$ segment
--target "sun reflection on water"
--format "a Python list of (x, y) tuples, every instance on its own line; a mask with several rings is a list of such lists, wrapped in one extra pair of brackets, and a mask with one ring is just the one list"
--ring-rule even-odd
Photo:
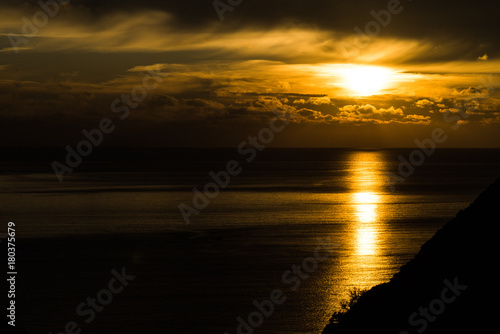
[(353, 202), (355, 206), (356, 210), (356, 215), (359, 221), (365, 223), (370, 223), (376, 221), (378, 216), (377, 213), (377, 203), (379, 203), (379, 195), (373, 193), (365, 192), (360, 193), (353, 193), (354, 197)]
[[(391, 239), (388, 224), (389, 207), (386, 202), (391, 199), (386, 186), (386, 172), (390, 163), (388, 156), (384, 151), (353, 151), (346, 155), (344, 166), (346, 174), (342, 178), (346, 182), (347, 194), (335, 194), (331, 196), (343, 196), (342, 214), (343, 218), (340, 223), (343, 228), (341, 235), (335, 235), (341, 242), (341, 246), (338, 250), (338, 255), (327, 276), (330, 283), (330, 310), (338, 311), (343, 300), (349, 299), (349, 291), (354, 288), (361, 289), (369, 289), (374, 286), (388, 281), (393, 273), (387, 268), (391, 268), (393, 259), (390, 255)], [(331, 211), (336, 212), (337, 206)], [(331, 201), (338, 201), (337, 197)]]
[(377, 252), (376, 243), (378, 234), (377, 229), (372, 223), (376, 222), (378, 218), (378, 214), (377, 210), (380, 199), (380, 196), (371, 192), (361, 192), (353, 194), (353, 203), (357, 220), (364, 225), (357, 228), (356, 233), (356, 255), (375, 255)]
[(386, 233), (383, 196), (385, 179), (384, 172), (387, 162), (383, 153), (376, 151), (359, 151), (351, 153), (347, 163), (348, 177), (348, 183), (350, 190), (350, 199), (348, 203), (352, 210), (352, 219), (349, 219), (349, 226), (347, 230), (351, 232), (349, 239), (352, 251), (348, 252), (344, 268), (350, 286), (362, 288), (367, 288), (380, 283), (386, 279), (377, 269), (386, 264), (387, 258), (381, 248), (386, 242), (387, 237)]

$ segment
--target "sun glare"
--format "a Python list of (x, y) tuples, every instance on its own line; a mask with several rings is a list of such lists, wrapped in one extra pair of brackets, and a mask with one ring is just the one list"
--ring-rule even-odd
[(355, 66), (339, 69), (343, 87), (353, 93), (354, 95), (365, 96), (380, 94), (389, 84), (391, 79), (392, 71), (386, 68), (373, 66)]

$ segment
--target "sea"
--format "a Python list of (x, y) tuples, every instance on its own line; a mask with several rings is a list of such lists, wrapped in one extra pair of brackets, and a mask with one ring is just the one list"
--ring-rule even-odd
[(26, 328), (29, 333), (154, 333), (190, 334), (195, 333), (257, 333), (290, 334), (321, 333), (331, 316), (354, 291), (364, 290), (389, 281), (402, 265), (413, 258), (426, 241), (459, 211), (465, 208), (500, 175), (500, 149), (436, 149), (423, 152), (419, 149), (266, 148), (253, 154), (242, 154), (235, 148), (99, 148), (76, 163), (60, 182), (53, 168), (54, 160), (65, 165), (67, 152), (64, 148), (0, 148), (0, 215), (2, 246), (4, 251), (8, 222), (15, 223), (16, 271), (16, 326)]

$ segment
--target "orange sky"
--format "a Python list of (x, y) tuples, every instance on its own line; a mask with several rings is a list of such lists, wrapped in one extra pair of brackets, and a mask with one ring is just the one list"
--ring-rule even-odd
[(184, 4), (171, 1), (147, 1), (139, 3), (128, 1), (71, 1), (66, 4), (42, 8), (35, 1), (22, 5), (16, 1), (5, 1), (0, 6), (0, 121), (5, 128), (1, 136), (3, 146), (64, 146), (78, 139), (83, 129), (95, 127), (103, 117), (117, 118), (111, 109), (113, 101), (141, 86), (150, 70), (162, 79), (131, 111), (130, 115), (106, 141), (105, 146), (233, 146), (269, 122), (273, 109), (286, 110), (293, 118), (291, 126), (277, 137), (271, 146), (411, 147), (416, 138), (426, 138), (437, 126), (448, 130), (450, 137), (443, 147), (500, 147), (500, 85), (498, 43), (492, 30), (498, 5), (481, 0), (472, 8), (464, 2), (428, 2), (360, 1), (355, 7), (347, 1), (243, 2), (224, 14), (223, 22), (210, 1), (188, 1)]

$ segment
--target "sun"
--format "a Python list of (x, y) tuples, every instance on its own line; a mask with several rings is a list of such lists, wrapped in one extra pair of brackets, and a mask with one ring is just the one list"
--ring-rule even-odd
[(342, 82), (341, 85), (355, 95), (362, 96), (367, 96), (379, 94), (386, 88), (387, 88), (391, 80), (392, 72), (391, 70), (383, 67), (371, 66), (363, 66), (355, 65), (340, 69), (340, 74)]

